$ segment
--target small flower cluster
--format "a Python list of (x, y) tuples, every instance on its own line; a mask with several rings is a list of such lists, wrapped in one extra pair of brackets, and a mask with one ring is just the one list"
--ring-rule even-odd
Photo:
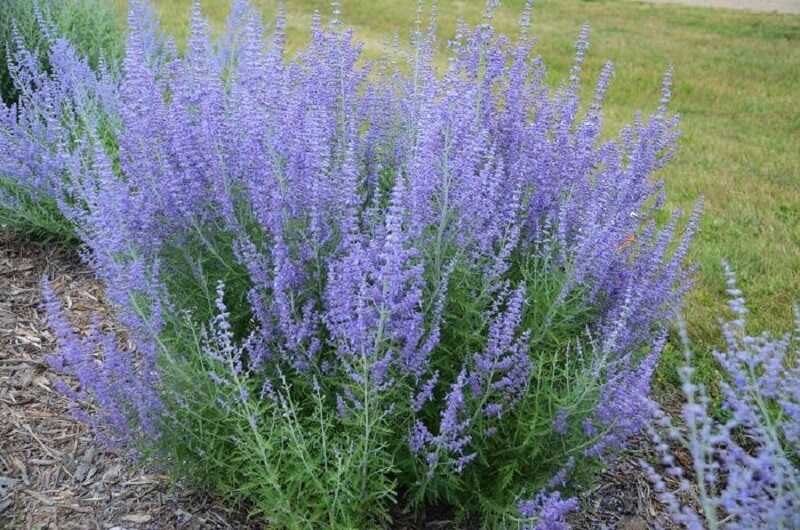
[[(800, 310), (797, 315), (796, 333), (777, 337), (768, 335), (750, 336), (746, 330), (746, 307), (732, 271), (726, 266), (730, 307), (735, 317), (723, 326), (726, 350), (714, 353), (726, 377), (721, 383), (725, 420), (715, 419), (706, 389), (694, 381), (690, 353), (687, 347), (687, 363), (681, 373), (686, 403), (683, 408), (681, 428), (676, 427), (663, 415), (652, 432), (668, 475), (678, 483), (677, 490), (669, 489), (667, 480), (659, 475), (652, 466), (645, 464), (662, 499), (673, 515), (675, 521), (691, 529), (736, 530), (800, 528), (800, 469), (797, 458), (800, 454), (800, 371), (797, 361), (800, 347)], [(691, 456), (691, 468), (685, 469), (678, 464), (670, 448), (671, 443), (681, 443)]]
[(532, 500), (520, 503), (519, 512), (523, 517), (533, 519), (536, 523), (522, 527), (526, 530), (568, 530), (570, 527), (565, 519), (568, 514), (577, 510), (578, 504), (576, 499), (563, 499), (558, 491), (548, 494), (542, 491)]
[[(43, 75), (35, 83), (16, 76), (32, 93), (16, 107), (5, 108), (0, 160), (11, 167), (35, 167), (13, 158), (17, 143), (30, 141), (38, 159), (59, 165), (57, 171), (13, 172), (21, 182), (45, 180), (47, 193), (70, 194), (60, 205), (88, 249), (88, 256), (136, 345), (136, 358), (105, 340), (77, 341), (53, 306), (54, 324), (65, 346), (54, 364), (82, 380), (81, 393), (73, 396), (89, 419), (119, 444), (142, 438), (143, 427), (169, 423), (169, 379), (160, 366), (180, 364), (192, 349), (180, 350), (187, 320), (224, 330), (211, 341), (237, 353), (231, 377), (249, 379), (254, 387), (295, 389), (299, 415), (310, 392), (334, 410), (343, 430), (359, 428), (395, 459), (393, 471), (413, 498), (462, 497), (465, 511), (471, 495), (491, 495), (510, 506), (543, 486), (568, 460), (602, 457), (647, 423), (652, 412), (645, 397), (663, 344), (663, 326), (679, 307), (690, 280), (685, 258), (700, 211), (678, 235), (679, 213), (662, 227), (654, 220), (664, 201), (663, 187), (652, 175), (670, 160), (678, 135), (676, 118), (667, 112), (671, 76), (665, 78), (661, 105), (648, 119), (639, 116), (612, 141), (601, 141), (602, 104), (613, 69), (603, 69), (588, 113), (580, 113), (580, 73), (588, 46), (588, 28), (581, 31), (570, 79), (555, 90), (546, 85), (544, 64), (531, 56), (530, 5), (524, 10), (517, 43), (495, 33), (491, 22), (496, 2), (490, 2), (479, 27), (459, 26), (442, 76), (435, 67), (436, 27), (417, 22), (411, 57), (365, 65), (353, 36), (336, 17), (327, 25), (314, 16), (310, 43), (293, 58), (286, 57), (283, 16), (268, 39), (258, 14), (246, 0), (236, 0), (224, 36), (215, 44), (196, 1), (192, 12), (190, 36), (182, 56), (161, 34), (145, 0), (131, 0), (127, 46), (120, 79), (92, 72), (78, 58), (71, 63), (80, 76)], [(64, 127), (46, 114), (62, 107), (83, 111), (96, 105), (111, 124), (111, 142), (98, 139), (96, 124)], [(542, 492), (515, 514), (531, 521), (535, 507), (556, 524), (575, 502)], [(132, 397), (107, 383), (117, 377), (138, 389)], [(524, 461), (557, 438), (561, 449)], [(52, 86), (57, 105), (40, 105)], [(207, 347), (191, 354), (218, 361)], [(66, 42), (51, 53), (72, 54)], [(89, 400), (101, 405), (93, 417), (88, 411)], [(259, 392), (248, 392), (241, 400), (257, 399)]]

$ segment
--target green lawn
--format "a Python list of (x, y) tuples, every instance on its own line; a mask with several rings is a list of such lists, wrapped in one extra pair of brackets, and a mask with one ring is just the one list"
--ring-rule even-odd
[[(675, 65), (674, 110), (682, 115), (684, 133), (677, 158), (664, 173), (671, 204), (689, 209), (701, 195), (705, 197), (705, 216), (692, 253), (700, 272), (686, 312), (691, 334), (698, 345), (711, 345), (718, 341), (717, 320), (725, 301), (720, 262), (725, 258), (733, 264), (751, 305), (754, 329), (789, 329), (792, 323), (791, 304), (800, 300), (800, 16), (753, 13), (639, 3), (629, 0), (539, 0), (534, 11), (534, 31), (540, 39), (538, 50), (548, 66), (553, 84), (564, 78), (572, 61), (574, 40), (582, 23), (588, 22), (593, 30), (586, 85), (589, 91), (602, 64), (609, 59), (617, 66), (606, 109), (610, 132), (631, 119), (636, 109), (651, 110), (659, 99), (661, 77), (670, 64)], [(406, 40), (415, 16), (414, 0), (343, 0), (343, 18), (364, 44), (368, 58), (381, 55), (386, 37), (396, 32)], [(306, 39), (312, 11), (319, 9), (324, 15), (331, 11), (324, 0), (286, 0), (289, 22), (289, 45), (298, 46)], [(438, 0), (442, 43), (452, 34), (459, 17), (473, 24), (480, 19), (484, 1)], [(191, 0), (155, 0), (166, 28), (181, 40), (185, 35)], [(505, 1), (495, 19), (499, 30), (512, 34), (524, 0)], [(228, 0), (202, 0), (203, 9), (219, 28), (228, 10)], [(271, 20), (277, 4), (274, 0), (253, 0), (264, 9), (266, 21)]]

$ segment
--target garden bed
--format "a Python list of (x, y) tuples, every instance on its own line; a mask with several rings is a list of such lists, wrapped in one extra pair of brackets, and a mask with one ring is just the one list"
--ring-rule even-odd
[[(589, 26), (578, 31), (569, 77), (554, 85), (531, 33), (531, 1), (520, 13), (516, 40), (496, 31), (497, 0), (488, 0), (481, 24), (457, 28), (445, 70), (440, 69), (437, 14), (418, 11), (410, 55), (397, 46), (381, 62), (365, 64), (362, 45), (342, 23), (337, 1), (329, 19), (314, 15), (306, 48), (294, 50), (284, 12), (267, 32), (261, 12), (247, 0), (236, 0), (219, 39), (195, 1), (184, 49), (160, 28), (161, 13), (147, 0), (130, 0), (124, 60), (92, 63), (49, 12), (28, 12), (38, 47), (15, 33), (7, 70), (17, 90), (0, 105), (0, 410), (0, 525), (28, 528), (198, 528), (550, 530), (609, 528), (800, 528), (800, 386), (800, 314), (793, 333), (752, 335), (747, 325), (748, 308), (732, 267), (722, 261), (729, 305), (722, 324), (725, 348), (697, 347), (685, 298), (703, 265), (690, 259), (690, 245), (701, 227), (703, 199), (689, 213), (673, 204), (661, 171), (673, 158), (682, 134), (672, 101), (672, 68), (663, 73), (659, 105), (609, 137), (603, 109), (615, 71), (611, 62), (599, 69), (592, 98), (584, 102)], [(681, 389), (665, 388), (670, 407), (652, 395), (651, 383), (665, 375)], [(703, 370), (703, 357), (714, 360), (713, 377)], [(98, 0), (76, 0), (72, 14)]]
[[(87, 427), (70, 417), (68, 401), (53, 388), (60, 377), (44, 361), (56, 346), (41, 309), (41, 277), (46, 274), (66, 306), (73, 324), (79, 329), (87, 327), (93, 315), (103, 315), (103, 326), (112, 326), (101, 284), (72, 251), (53, 246), (38, 245), (0, 233), (0, 325), (0, 459), (0, 524), (10, 528), (225, 529), (246, 529), (259, 527), (246, 521), (245, 516), (205, 496), (170, 484), (166, 477), (142, 470), (119, 454), (98, 447)], [(636, 460), (648, 454), (648, 443), (640, 439), (581, 496), (581, 511), (570, 520), (575, 529), (616, 528), (623, 530), (642, 530), (659, 525), (670, 529), (658, 501)], [(397, 529), (457, 529), (446, 510), (422, 515), (396, 513)]]

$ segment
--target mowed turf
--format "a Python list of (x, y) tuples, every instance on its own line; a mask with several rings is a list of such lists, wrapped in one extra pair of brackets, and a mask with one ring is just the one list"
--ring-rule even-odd
[[(676, 159), (660, 174), (666, 181), (670, 205), (688, 211), (702, 195), (705, 205), (703, 223), (691, 255), (698, 267), (696, 284), (685, 311), (691, 337), (700, 350), (719, 342), (718, 319), (724, 312), (725, 296), (721, 260), (728, 260), (735, 269), (751, 308), (753, 329), (789, 330), (792, 324), (792, 304), (800, 300), (800, 16), (757, 13), (641, 3), (629, 0), (539, 0), (534, 10), (534, 32), (539, 39), (536, 49), (549, 69), (549, 80), (555, 85), (565, 78), (574, 56), (573, 44), (582, 23), (591, 25), (591, 44), (584, 81), (588, 95), (604, 62), (612, 61), (617, 69), (605, 108), (609, 136), (632, 119), (636, 110), (651, 111), (659, 101), (661, 79), (670, 64), (674, 66), (674, 98), (671, 108), (682, 116), (683, 135)], [(343, 0), (342, 17), (364, 44), (366, 58), (378, 58), (385, 52), (387, 39), (396, 33), (406, 44), (417, 13), (414, 0)], [(438, 0), (438, 16), (442, 53), (460, 17), (473, 25), (481, 20), (484, 1)], [(307, 40), (312, 13), (318, 9), (325, 18), (332, 12), (325, 0), (286, 0), (290, 47), (297, 47)], [(179, 43), (186, 37), (191, 0), (155, 0), (165, 28), (176, 36)], [(524, 0), (505, 1), (495, 16), (495, 25), (500, 31), (514, 36)], [(229, 0), (201, 0), (202, 7), (217, 29), (222, 27), (229, 7)], [(266, 23), (271, 24), (278, 4), (275, 0), (253, 0), (263, 10)], [(117, 0), (123, 12), (125, 0)]]

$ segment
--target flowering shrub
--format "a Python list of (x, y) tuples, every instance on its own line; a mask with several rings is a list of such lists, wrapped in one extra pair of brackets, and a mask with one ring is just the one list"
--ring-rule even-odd
[(0, 20), (2, 95), (10, 104), (0, 104), (0, 224), (32, 236), (56, 238), (63, 241), (75, 239), (74, 228), (62, 213), (75, 205), (73, 185), (69, 176), (80, 174), (77, 170), (87, 134), (97, 135), (104, 143), (113, 144), (116, 132), (118, 74), (115, 62), (120, 52), (114, 12), (104, 3), (87, 0), (68, 0), (64, 2), (22, 2), (13, 0), (3, 11)]
[[(794, 334), (777, 337), (767, 335), (751, 336), (746, 333), (747, 309), (732, 272), (728, 267), (728, 293), (731, 297), (730, 307), (736, 318), (723, 326), (727, 348), (714, 354), (727, 377), (721, 382), (726, 418), (721, 421), (714, 417), (705, 388), (694, 381), (687, 348), (687, 364), (681, 372), (686, 400), (682, 416), (686, 429), (675, 428), (664, 415), (658, 423), (663, 429), (652, 431), (668, 474), (676, 478), (679, 485), (677, 490), (671, 490), (651, 465), (645, 464), (663, 501), (671, 511), (675, 521), (691, 529), (734, 530), (800, 528), (800, 369), (797, 365), (800, 334), (800, 310), (797, 314), (797, 328)], [(679, 466), (669, 447), (669, 442), (680, 442), (691, 456), (692, 466), (686, 471)]]
[(4, 0), (3, 9), (0, 13), (0, 97), (8, 104), (15, 102), (24, 89), (16, 85), (12, 71), (14, 62), (9, 60), (22, 48), (32, 51), (41, 67), (46, 70), (49, 66), (48, 48), (56, 36), (62, 36), (68, 39), (96, 70), (101, 64), (116, 65), (122, 55), (123, 41), (113, 5), (101, 0)]
[(214, 45), (197, 3), (185, 55), (152, 52), (168, 49), (143, 4), (131, 1), (127, 50), (114, 100), (118, 126), (111, 148), (88, 131), (68, 171), (73, 203), (59, 202), (85, 244), (135, 348), (131, 352), (102, 329), (82, 340), (71, 330), (51, 292), (48, 311), (62, 347), (52, 364), (81, 383), (71, 394), (77, 412), (108, 443), (129, 447), (234, 498), (245, 499), (277, 527), (361, 527), (388, 519), (398, 497), (415, 506), (445, 502), (462, 517), (480, 516), (486, 524), (558, 529), (576, 502), (560, 494), (577, 469), (609, 454), (649, 421), (648, 387), (664, 341), (664, 328), (689, 285), (684, 259), (698, 217), (696, 213), (676, 243), (679, 215), (660, 228), (653, 218), (663, 205), (662, 185), (650, 177), (670, 159), (677, 136), (677, 119), (667, 112), (670, 77), (666, 76), (662, 104), (650, 118), (637, 117), (614, 141), (601, 142), (602, 103), (613, 69), (605, 66), (586, 114), (580, 112), (580, 72), (588, 45), (588, 29), (581, 30), (570, 80), (555, 90), (544, 84), (544, 65), (532, 56), (528, 8), (524, 11), (516, 44), (492, 30), (492, 1), (480, 26), (458, 28), (443, 76), (434, 68), (435, 24), (416, 26), (411, 56), (365, 65), (351, 33), (335, 18), (326, 26), (315, 16), (309, 46), (287, 59), (282, 16), (266, 46), (259, 15), (243, 0), (234, 5), (226, 34)]
[(14, 228), (67, 238), (72, 236), (72, 228), (61, 213), (74, 206), (74, 184), (69, 177), (80, 174), (75, 169), (79, 166), (86, 134), (102, 134), (114, 128), (113, 116), (116, 103), (116, 83), (106, 70), (96, 74), (65, 39), (59, 37), (49, 46), (50, 73), (42, 70), (36, 55), (21, 44), (14, 63), (10, 67), (11, 73), (21, 91), (16, 104), (0, 107), (0, 221)]

